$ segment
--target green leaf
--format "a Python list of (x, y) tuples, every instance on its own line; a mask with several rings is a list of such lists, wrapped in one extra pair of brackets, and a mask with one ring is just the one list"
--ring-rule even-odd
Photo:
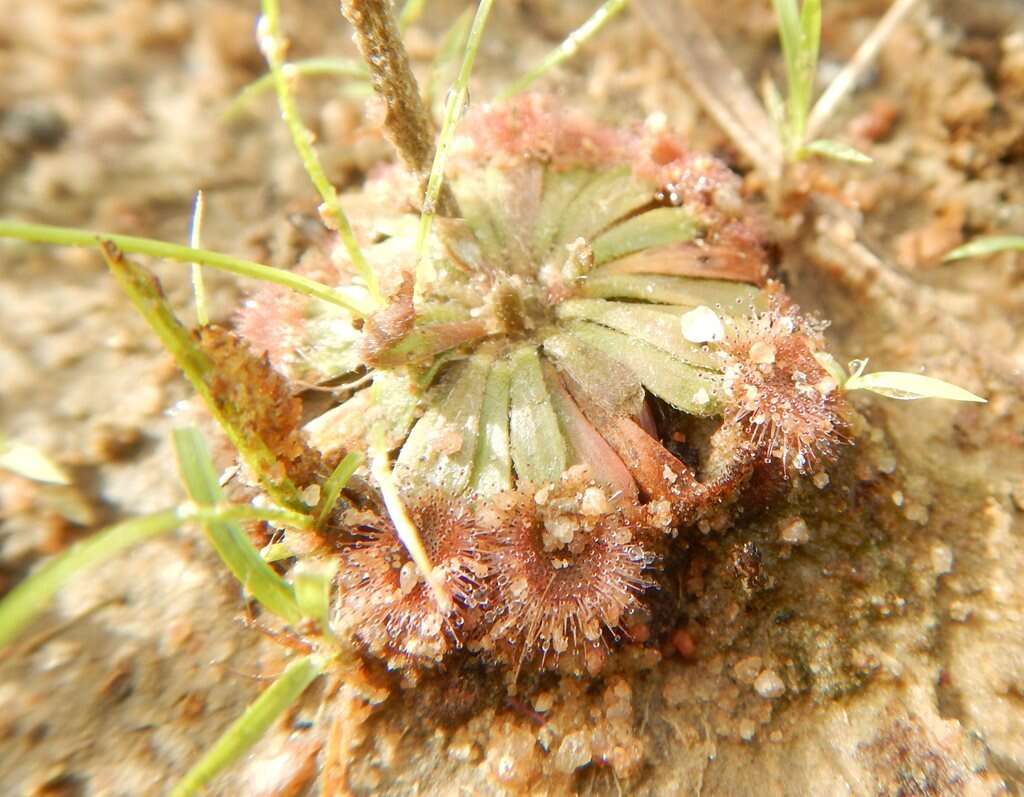
[(249, 706), (243, 715), (230, 726), (214, 745), (171, 791), (172, 797), (193, 797), (218, 774), (246, 753), (284, 712), (298, 700), (306, 689), (322, 672), (322, 664), (315, 657), (307, 656), (290, 663), (272, 685)]
[(0, 648), (6, 646), (34, 618), (45, 609), (56, 592), (75, 574), (113, 558), (123, 551), (154, 536), (175, 529), (183, 520), (178, 511), (170, 510), (126, 521), (106, 528), (72, 546), (63, 553), (43, 565), (14, 588), (0, 603)]
[(650, 186), (634, 178), (630, 167), (624, 166), (606, 170), (584, 186), (566, 207), (562, 215), (559, 231), (555, 239), (555, 248), (565, 247), (581, 237), (589, 241), (606, 228), (648, 204), (654, 199), (654, 193)]
[(668, 244), (691, 241), (700, 230), (700, 226), (691, 214), (683, 208), (671, 207), (662, 207), (634, 216), (602, 233), (592, 243), (595, 264), (600, 265), (644, 249)]
[(551, 250), (568, 206), (590, 181), (595, 180), (595, 173), (588, 169), (573, 169), (565, 171), (557, 171), (553, 169), (545, 169), (544, 176), (543, 192), (534, 232), (533, 248), (538, 258), (544, 260)]
[(66, 485), (70, 484), (70, 478), (64, 470), (40, 450), (27, 444), (0, 438), (0, 469), (6, 470), (24, 478), (43, 483)]
[(721, 370), (721, 360), (701, 345), (687, 340), (683, 334), (679, 316), (643, 304), (588, 299), (568, 300), (558, 306), (557, 313), (559, 318), (589, 320), (622, 332), (652, 345), (692, 365), (713, 370)]
[(975, 257), (983, 257), (1006, 251), (1024, 251), (1024, 236), (986, 236), (974, 240), (954, 249), (945, 256), (944, 261), (948, 262)]
[(509, 421), (511, 364), (505, 359), (493, 363), (487, 379), (480, 419), (480, 430), (473, 470), (472, 489), (476, 494), (489, 495), (513, 489), (509, 432)]
[(455, 136), (455, 130), (467, 104), (470, 77), (486, 23), (494, 0), (480, 0), (466, 42), (460, 67), (456, 78), (448, 92), (442, 123), (435, 146), (434, 156), (424, 195), (416, 246), (417, 259), (416, 276), (416, 295), (420, 296), (432, 272), (432, 267), (426, 255), (427, 243), (438, 199), (445, 177), (445, 169), (450, 148)]
[(630, 369), (650, 392), (677, 408), (694, 415), (707, 416), (716, 414), (721, 406), (721, 378), (718, 374), (694, 367), (648, 344), (602, 326), (588, 322), (576, 322), (569, 327), (570, 333), (589, 345), (612, 357)]
[(571, 334), (556, 334), (546, 338), (543, 345), (545, 353), (570, 380), (603, 410), (616, 417), (637, 415), (641, 411), (645, 395), (642, 385), (633, 371), (602, 351), (590, 346)]
[(659, 305), (680, 305), (686, 307), (708, 306), (725, 315), (748, 316), (752, 309), (763, 311), (768, 309), (770, 302), (766, 294), (755, 286), (732, 281), (657, 275), (631, 274), (611, 274), (588, 278), (583, 284), (583, 292), (588, 297), (605, 299), (612, 298), (633, 299)]
[(953, 384), (938, 379), (917, 374), (898, 372), (877, 372), (863, 375), (856, 373), (845, 382), (844, 390), (868, 390), (894, 399), (909, 400), (928, 398), (937, 398), (957, 401), (985, 403), (987, 400)]
[(511, 455), (518, 478), (538, 485), (557, 481), (567, 467), (569, 454), (545, 384), (537, 351), (532, 347), (522, 347), (511, 355), (512, 373), (511, 383), (510, 434)]
[(861, 164), (869, 164), (873, 162), (872, 158), (849, 145), (839, 141), (828, 139), (818, 139), (805, 145), (801, 150), (800, 155), (815, 154), (837, 160)]
[[(292, 589), (264, 560), (236, 522), (227, 520), (210, 519), (203, 522), (203, 527), (212, 545), (238, 581), (262, 604), (290, 624), (296, 625), (302, 617)], [(214, 466), (202, 437), (196, 428), (175, 429), (174, 442), (180, 471), (192, 500), (201, 507), (215, 507), (223, 500)]]
[(395, 467), (395, 475), (399, 483), (406, 485), (433, 485), (447, 495), (455, 497), (467, 489), (477, 451), (481, 415), (487, 379), (493, 357), (485, 354), (478, 354), (457, 365), (451, 386), (446, 395), (435, 394), (423, 416), (415, 424), (400, 452)]

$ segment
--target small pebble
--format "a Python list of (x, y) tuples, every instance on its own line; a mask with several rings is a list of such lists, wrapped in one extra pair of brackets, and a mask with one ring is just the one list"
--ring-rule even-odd
[(809, 541), (810, 535), (808, 527), (805, 521), (799, 517), (794, 517), (783, 523), (780, 529), (779, 535), (781, 540), (786, 543), (796, 545), (803, 544)]
[(766, 669), (758, 676), (753, 685), (756, 692), (762, 697), (768, 699), (775, 699), (782, 696), (785, 692), (785, 686), (782, 680), (774, 670), (770, 669)]

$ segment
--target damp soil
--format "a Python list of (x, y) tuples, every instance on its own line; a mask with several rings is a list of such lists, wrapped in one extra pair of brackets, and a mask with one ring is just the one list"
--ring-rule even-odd
[[(923, 370), (988, 397), (988, 404), (904, 403), (857, 395), (852, 444), (825, 476), (793, 480), (787, 494), (728, 529), (694, 532), (681, 551), (684, 562), (654, 641), (625, 644), (596, 680), (555, 673), (521, 682), (514, 695), (469, 657), (409, 689), (369, 667), (359, 697), (324, 683), (210, 791), (217, 794), (319, 794), (318, 771), (356, 794), (1018, 794), (1024, 787), (1024, 376), (1024, 259), (1011, 254), (943, 266), (941, 254), (975, 234), (1024, 231), (1024, 11), (1014, 0), (938, 1), (922, 5), (896, 32), (852, 100), (837, 113), (827, 131), (871, 153), (872, 166), (809, 163), (791, 177), (802, 202), (773, 222), (782, 278), (804, 309), (831, 320), (829, 347), (847, 358), (870, 356), (878, 370)], [(186, 241), (194, 190), (207, 192), (203, 245), (286, 267), (318, 237), (315, 201), (269, 97), (257, 98), (230, 124), (221, 117), (226, 103), (263, 69), (253, 34), (256, 3), (224, 0), (54, 0), (6, 6), (0, 40), (0, 209), (4, 216)], [(0, 793), (43, 795), (152, 795), (164, 793), (280, 669), (286, 653), (244, 623), (248, 607), (196, 533), (187, 530), (152, 542), (75, 580), (0, 663)], [(0, 242), (0, 414), (3, 433), (41, 448), (74, 474), (74, 487), (57, 491), (0, 474), (0, 592), (9, 588), (46, 557), (109, 521), (163, 508), (182, 499), (167, 434), (199, 416), (180, 375), (115, 287), (95, 253)], [(544, 84), (568, 104), (620, 125), (660, 113), (693, 144), (745, 170), (741, 156), (700, 110), (639, 18), (626, 14)], [(356, 87), (319, 77), (303, 82), (299, 96), (332, 180), (348, 192), (390, 155), (379, 134), (380, 109)], [(524, 0), (498, 4), (470, 95), (478, 103), (532, 63), (585, 17), (593, 3)], [(748, 77), (779, 69), (770, 3), (721, 0), (697, 4)], [(354, 54), (334, 4), (285, 3), (293, 57)], [(871, 0), (826, 2), (822, 73), (834, 74), (888, 4)], [(427, 17), (408, 36), (421, 78), (460, 2), (429, 2)], [(210, 274), (213, 318), (228, 322), (248, 286)], [(154, 263), (175, 306), (191, 313), (187, 269)], [(334, 760), (325, 747), (332, 728), (347, 754)]]

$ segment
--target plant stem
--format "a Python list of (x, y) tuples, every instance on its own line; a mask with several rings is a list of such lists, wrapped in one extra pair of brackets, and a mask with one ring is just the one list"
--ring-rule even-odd
[(289, 130), (295, 147), (307, 173), (323, 200), (328, 215), (334, 223), (342, 243), (351, 261), (364, 281), (375, 304), (382, 304), (382, 299), (376, 275), (360, 249), (347, 217), (341, 206), (335, 189), (326, 176), (312, 144), (313, 135), (303, 124), (297, 110), (284, 69), (284, 54), (285, 46), (279, 30), (279, 5), (277, 0), (262, 0), (263, 15), (258, 25), (258, 36), (260, 47), (270, 67), (282, 116)]
[(427, 279), (426, 242), (436, 210), (441, 208), (443, 192), (448, 186), (443, 180), (448, 151), (454, 136), (456, 126), (467, 101), (469, 79), (493, 0), (481, 0), (474, 18), (466, 44), (464, 56), (457, 78), (450, 91), (445, 106), (445, 114), (425, 193), (416, 246), (417, 258), (416, 289), (415, 295), (419, 296)]
[[(430, 118), (419, 92), (392, 8), (391, 0), (342, 0), (342, 12), (355, 30), (357, 44), (368, 67), (374, 89), (385, 104), (386, 110), (384, 122), (385, 134), (398, 153), (405, 167), (419, 178), (425, 186), (434, 158), (434, 137)], [(442, 216), (455, 217), (459, 215), (458, 203), (446, 184), (437, 196), (436, 209)]]
[(568, 35), (566, 39), (537, 65), (497, 94), (497, 100), (506, 100), (524, 90), (536, 80), (552, 69), (575, 55), (581, 46), (593, 36), (611, 19), (628, 5), (629, 0), (606, 0), (581, 26)]
[(0, 238), (12, 238), (31, 242), (100, 249), (102, 241), (110, 241), (126, 253), (145, 255), (214, 268), (254, 279), (281, 285), (295, 291), (342, 307), (359, 317), (366, 317), (374, 310), (361, 299), (344, 295), (326, 285), (297, 274), (217, 252), (178, 245), (153, 239), (14, 221), (0, 220)]
[(816, 139), (837, 108), (853, 90), (860, 78), (873, 61), (881, 48), (899, 24), (917, 4), (919, 0), (896, 0), (840, 72), (832, 81), (814, 106), (807, 121), (807, 139)]
[[(364, 81), (369, 77), (365, 66), (360, 62), (350, 59), (320, 57), (299, 60), (285, 63), (281, 67), (286, 77), (299, 76), (303, 77), (328, 75), (347, 77)], [(274, 73), (268, 72), (245, 86), (241, 90), (223, 111), (222, 119), (231, 120), (248, 102), (266, 91), (275, 88)]]

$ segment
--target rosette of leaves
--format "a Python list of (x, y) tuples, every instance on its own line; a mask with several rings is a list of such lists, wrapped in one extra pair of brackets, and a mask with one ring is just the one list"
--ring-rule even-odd
[[(434, 590), (397, 542), (395, 527), (385, 519), (343, 554), (363, 567), (341, 596), (341, 618), (353, 606), (355, 634), (402, 664), (426, 649), (435, 661), (460, 644), (475, 644), (506, 658), (604, 645), (652, 582), (645, 574), (674, 530), (721, 514), (758, 467), (782, 479), (788, 469), (806, 470), (842, 436), (838, 385), (814, 357), (822, 342), (816, 328), (799, 317), (769, 273), (757, 225), (742, 199), (738, 178), (713, 156), (691, 153), (663, 129), (615, 130), (557, 109), (544, 97), (527, 96), (511, 104), (477, 111), (461, 126), (447, 176), (462, 217), (437, 219), (425, 249), (417, 251), (416, 184), (394, 170), (366, 185), (365, 253), (390, 302), (365, 320), (339, 306), (271, 287), (252, 298), (239, 317), (240, 332), (294, 381), (332, 386), (345, 398), (307, 425), (308, 440), (327, 458), (356, 449), (387, 461), (432, 565), (453, 582)], [(366, 290), (344, 260), (316, 254), (306, 271), (352, 296)], [(484, 522), (459, 522), (455, 540), (448, 519), (457, 505), (488, 516)]]

